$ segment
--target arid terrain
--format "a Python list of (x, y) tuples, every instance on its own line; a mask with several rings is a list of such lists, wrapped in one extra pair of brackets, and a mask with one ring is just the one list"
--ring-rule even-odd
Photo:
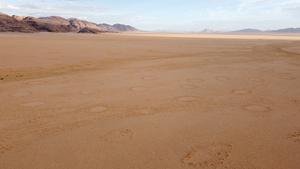
[(0, 12), (0, 32), (25, 32), (29, 33), (38, 32), (45, 32), (68, 33), (92, 33), (94, 34), (106, 32), (135, 32), (139, 30), (129, 25), (119, 24), (110, 25), (104, 23), (98, 24), (84, 20), (82, 20), (75, 18), (71, 18), (67, 19), (59, 16), (39, 17), (38, 18), (29, 16), (19, 16), (13, 15), (11, 16)]
[(300, 36), (296, 35), (275, 36), (271, 35), (188, 35), (136, 33), (100, 34), (96, 35), (65, 33), (36, 33), (32, 34), (10, 33), (0, 33), (0, 169), (7, 169), (300, 169)]

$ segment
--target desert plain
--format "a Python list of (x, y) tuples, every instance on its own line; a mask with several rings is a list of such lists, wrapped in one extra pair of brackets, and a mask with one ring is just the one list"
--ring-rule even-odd
[(23, 34), (17, 33), (0, 33), (0, 169), (7, 169), (300, 169), (300, 36), (292, 35), (277, 36), (271, 35), (187, 35), (136, 33), (105, 34), (93, 35), (46, 33)]

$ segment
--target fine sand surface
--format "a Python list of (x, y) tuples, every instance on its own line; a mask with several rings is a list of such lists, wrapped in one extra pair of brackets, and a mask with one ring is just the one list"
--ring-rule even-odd
[(300, 44), (299, 37), (262, 35), (258, 37), (237, 35), (213, 35), (213, 38), (199, 35), (177, 36), (152, 34), (111, 34), (89, 35), (39, 33), (41, 34), (16, 34), (6, 33), (0, 35), (0, 169), (300, 169)]

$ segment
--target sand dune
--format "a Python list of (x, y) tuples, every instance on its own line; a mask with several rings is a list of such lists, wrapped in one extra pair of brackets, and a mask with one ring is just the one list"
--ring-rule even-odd
[(300, 57), (298, 36), (200, 35), (126, 34), (77, 35), (73, 34), (6, 34), (0, 34), (0, 169), (7, 169), (123, 169), (296, 169), (300, 168)]

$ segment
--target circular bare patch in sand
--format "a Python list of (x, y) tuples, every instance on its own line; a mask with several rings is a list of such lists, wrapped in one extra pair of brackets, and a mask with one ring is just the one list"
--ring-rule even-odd
[(152, 76), (145, 76), (141, 78), (144, 80), (151, 80), (155, 78)]
[(92, 94), (92, 92), (88, 91), (81, 91), (80, 93), (83, 95), (88, 95)]
[(198, 100), (198, 97), (192, 96), (185, 96), (181, 97), (178, 97), (177, 100), (183, 102), (194, 102)]
[(30, 103), (26, 103), (22, 104), (22, 106), (29, 107), (37, 107), (45, 104), (42, 102), (28, 102)]
[(41, 81), (29, 81), (27, 82), (26, 83), (26, 84), (33, 85), (41, 85), (45, 83)]
[(181, 86), (183, 87), (181, 88), (188, 89), (195, 89), (199, 87), (197, 85), (189, 84), (185, 84)]
[(238, 90), (232, 90), (232, 93), (236, 95), (245, 95), (250, 94), (253, 92), (250, 90), (236, 89)]
[(90, 112), (95, 113), (101, 113), (107, 110), (107, 107), (101, 106), (95, 106), (97, 107), (92, 107), (90, 110)]
[(249, 111), (256, 112), (267, 112), (271, 111), (271, 108), (267, 106), (261, 105), (246, 105), (244, 108)]
[(293, 80), (298, 79), (296, 77), (286, 76), (284, 77), (280, 77), (280, 79), (287, 80)]
[(149, 115), (154, 113), (149, 109), (141, 109), (136, 111), (138, 112), (136, 113), (143, 115)]
[(136, 87), (132, 87), (131, 90), (134, 91), (138, 91), (136, 92), (143, 91), (147, 90), (147, 88), (146, 87), (138, 86)]
[(133, 130), (129, 129), (121, 129), (119, 130), (115, 130), (111, 131), (100, 137), (100, 139), (104, 141), (115, 142), (122, 142), (130, 140), (133, 138), (134, 134)]
[(29, 95), (32, 93), (25, 91), (21, 92), (18, 92), (12, 95), (14, 97), (24, 97)]
[(258, 78), (249, 78), (250, 81), (261, 84), (265, 82), (264, 79)]
[(289, 134), (288, 139), (292, 140), (292, 141), (300, 143), (300, 129), (299, 131), (295, 131), (294, 133)]
[(226, 81), (230, 80), (230, 78), (226, 76), (216, 76), (215, 79), (219, 81), (223, 81), (221, 82)]
[(189, 82), (194, 83), (199, 83), (204, 82), (204, 80), (200, 78), (190, 78), (185, 81)]
[(295, 80), (296, 78), (296, 77), (292, 75), (294, 74), (289, 73), (283, 73), (279, 74), (279, 79), (288, 80)]
[(211, 168), (217, 168), (223, 165), (226, 159), (230, 156), (232, 149), (232, 145), (228, 144), (214, 144), (205, 146), (199, 146), (195, 147), (183, 157), (182, 162), (184, 164), (193, 167), (198, 167), (206, 169)]

